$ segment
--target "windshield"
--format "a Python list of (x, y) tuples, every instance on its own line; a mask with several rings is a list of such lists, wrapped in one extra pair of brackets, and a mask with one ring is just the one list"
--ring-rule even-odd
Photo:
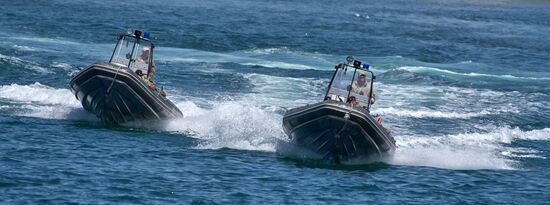
[(352, 67), (344, 66), (338, 68), (335, 74), (327, 93), (326, 99), (330, 99), (333, 100), (352, 104), (356, 107), (367, 109), (368, 108), (369, 96), (371, 88), (372, 75), (368, 72), (361, 70), (356, 69)]
[(148, 41), (137, 39), (133, 37), (124, 35), (118, 41), (112, 56), (110, 63), (121, 66), (127, 67), (134, 72), (140, 69), (143, 73), (147, 73), (149, 67), (152, 63), (152, 55), (153, 49), (150, 42)]

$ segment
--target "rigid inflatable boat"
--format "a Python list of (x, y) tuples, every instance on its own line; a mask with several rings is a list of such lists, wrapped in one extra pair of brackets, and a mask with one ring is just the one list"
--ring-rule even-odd
[(396, 150), (395, 141), (388, 130), (382, 126), (381, 119), (370, 114), (370, 106), (374, 103), (373, 82), (375, 78), (374, 74), (367, 65), (348, 56), (347, 63), (337, 65), (325, 96), (324, 101), (288, 110), (283, 117), (283, 124), (284, 130), (293, 143), (317, 154), (324, 159), (337, 163), (358, 161), (367, 163), (381, 161)]
[(166, 98), (166, 92), (163, 90), (158, 90), (152, 80), (155, 70), (155, 65), (153, 59), (153, 52), (155, 47), (149, 39), (149, 34), (136, 31), (120, 35), (109, 62), (99, 62), (92, 65), (76, 74), (70, 81), (69, 85), (72, 92), (81, 103), (85, 110), (96, 115), (104, 122), (116, 124), (134, 121), (159, 120), (182, 117), (182, 113), (171, 101)]

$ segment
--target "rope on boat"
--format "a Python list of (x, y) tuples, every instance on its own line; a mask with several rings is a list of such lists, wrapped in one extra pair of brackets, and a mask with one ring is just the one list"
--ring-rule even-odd
[(342, 148), (337, 145), (340, 143), (340, 132), (341, 134), (346, 127), (347, 127), (349, 119), (350, 119), (352, 110), (353, 109), (353, 105), (351, 106), (345, 114), (344, 116), (345, 122), (344, 120), (344, 125), (339, 129), (335, 136), (336, 137), (335, 142), (335, 150), (333, 153), (333, 157), (335, 161), (336, 164), (340, 164), (341, 162), (340, 155), (342, 150), (341, 150)]
[(113, 84), (114, 86), (114, 81), (115, 81), (118, 74), (120, 70), (121, 66), (116, 65), (118, 66), (117, 71), (115, 74), (115, 76), (114, 76), (112, 81), (109, 87), (108, 88), (106, 93), (109, 94), (110, 94), (110, 92), (112, 88)]

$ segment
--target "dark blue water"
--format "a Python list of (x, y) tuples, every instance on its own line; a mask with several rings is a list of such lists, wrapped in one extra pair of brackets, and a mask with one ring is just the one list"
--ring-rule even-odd
[[(138, 1), (35, 1), (22, 0), (0, 2), (0, 158), (0, 204), (62, 204), (71, 203), (94, 204), (248, 204), (269, 203), (286, 204), (405, 203), (428, 204), (456, 203), (461, 204), (544, 204), (550, 201), (550, 84), (550, 4), (546, 1), (303, 1), (178, 1), (174, 0)], [(287, 109), (321, 100), (334, 65), (343, 61), (348, 54), (369, 63), (378, 77), (376, 84), (377, 102), (372, 111), (383, 115), (385, 125), (391, 129), (399, 147), (392, 159), (380, 164), (333, 165), (302, 157), (299, 150), (287, 151), (287, 137), (282, 133), (281, 118)], [(182, 119), (153, 123), (133, 123), (121, 126), (106, 126), (86, 112), (67, 88), (70, 75), (92, 63), (109, 59), (117, 35), (130, 27), (149, 31), (157, 38), (157, 82), (168, 90), (170, 99), (185, 113)]]

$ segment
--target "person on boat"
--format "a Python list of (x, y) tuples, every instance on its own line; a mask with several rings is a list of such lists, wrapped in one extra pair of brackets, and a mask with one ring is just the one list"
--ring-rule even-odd
[(149, 68), (148, 69), (148, 74), (146, 75), (140, 70), (139, 70), (142, 75), (140, 75), (140, 79), (141, 78), (147, 83), (149, 88), (151, 89), (155, 89), (156, 87), (157, 86), (153, 83), (152, 79), (155, 73), (155, 67), (154, 63), (155, 62), (150, 61), (150, 48), (148, 47), (144, 47), (143, 46), (141, 55), (138, 56), (137, 61), (146, 64), (148, 64)]
[(141, 80), (142, 80), (147, 83), (149, 81), (143, 73), (143, 71), (138, 69), (138, 70), (135, 71), (135, 72)]
[(375, 123), (378, 125), (382, 126), (382, 120), (381, 116), (377, 114), (378, 115), (374, 115)]
[(149, 65), (149, 67), (147, 77), (151, 80), (155, 73), (155, 71), (156, 71), (154, 62), (151, 60), (150, 62), (150, 48), (148, 47), (144, 47), (143, 46), (141, 55), (137, 58), (138, 62), (144, 63)]
[(137, 60), (140, 62), (147, 64), (149, 63), (150, 52), (150, 48), (148, 47), (143, 47), (142, 50), (142, 52), (140, 56), (138, 56)]
[[(371, 89), (370, 83), (366, 80), (366, 76), (364, 73), (360, 73), (358, 77), (357, 81), (354, 82), (351, 87), (353, 93), (354, 92), (364, 96), (369, 97)], [(374, 92), (371, 99), (371, 104), (374, 104), (375, 98)]]
[(381, 127), (388, 135), (389, 133), (390, 135), (391, 131), (390, 129), (383, 126), (382, 118), (381, 115), (377, 114), (373, 116), (374, 118), (375, 123)]
[(151, 65), (149, 65), (149, 70), (148, 75), (149, 79), (153, 79), (152, 78), (154, 75), (156, 71), (155, 65), (153, 61)]
[(138, 75), (140, 79), (146, 83), (148, 88), (152, 90), (155, 90), (156, 89), (156, 85), (155, 84), (150, 78), (148, 79), (143, 73), (141, 70), (137, 70), (134, 72)]
[(358, 102), (355, 96), (350, 96), (347, 101), (347, 103), (351, 104), (353, 108), (354, 107), (358, 105)]

